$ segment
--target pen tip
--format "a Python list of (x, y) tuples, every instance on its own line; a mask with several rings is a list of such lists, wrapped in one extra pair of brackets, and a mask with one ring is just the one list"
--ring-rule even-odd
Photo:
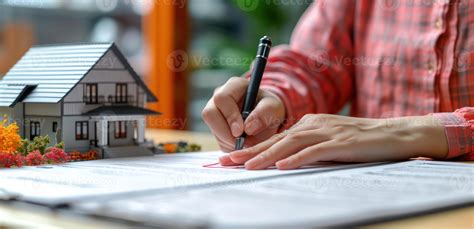
[(245, 138), (240, 137), (236, 139), (235, 148), (235, 150), (239, 150), (243, 149), (244, 144), (245, 140)]

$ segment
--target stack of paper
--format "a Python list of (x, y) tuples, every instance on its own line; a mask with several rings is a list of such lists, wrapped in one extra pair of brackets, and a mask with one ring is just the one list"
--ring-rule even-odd
[(30, 167), (16, 169), (0, 170), (1, 195), (4, 199), (10, 197), (31, 202), (54, 205), (82, 201), (86, 198), (114, 198), (118, 195), (132, 196), (137, 195), (141, 192), (154, 192), (210, 185), (238, 183), (243, 180), (267, 178), (277, 176), (325, 171), (337, 169), (357, 167), (363, 165), (345, 165), (323, 164), (300, 170), (286, 171), (271, 170), (255, 171), (249, 171), (234, 169), (207, 168), (202, 166), (211, 163), (215, 163), (222, 152), (210, 152), (206, 153), (197, 153), (166, 155), (160, 155), (145, 157), (110, 159), (69, 163), (61, 165)]
[(282, 227), (299, 226), (303, 227), (352, 225), (474, 203), (473, 185), (474, 165), (457, 163), (426, 161), (411, 161), (398, 163), (341, 165), (324, 163), (309, 168), (287, 171), (272, 169), (260, 171), (248, 171), (242, 168), (220, 168), (216, 166), (202, 166), (214, 162), (223, 153), (217, 152), (207, 153), (164, 155), (145, 157), (114, 159), (71, 163), (55, 166), (27, 167), (0, 171), (0, 195), (7, 199), (13, 197), (18, 200), (53, 206), (65, 204), (71, 206), (70, 211), (80, 214), (97, 216), (109, 219), (120, 219), (154, 226), (209, 227), (277, 226)]
[(330, 172), (277, 178), (263, 181), (194, 190), (176, 191), (132, 197), (103, 202), (92, 201), (75, 206), (82, 212), (111, 217), (122, 218), (159, 225), (165, 221), (186, 222), (188, 226), (194, 221), (196, 225), (202, 225), (204, 221), (208, 227), (309, 227), (346, 226), (377, 221), (429, 211), (474, 203), (473, 180), (474, 165), (425, 161), (411, 161), (407, 162)]

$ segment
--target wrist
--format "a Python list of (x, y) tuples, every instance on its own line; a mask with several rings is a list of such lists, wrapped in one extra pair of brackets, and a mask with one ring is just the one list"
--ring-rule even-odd
[(444, 126), (440, 124), (436, 118), (430, 115), (420, 116), (406, 117), (402, 118), (402, 131), (400, 135), (406, 134), (406, 137), (402, 137), (406, 143), (406, 145), (411, 153), (412, 157), (427, 157), (437, 159), (445, 159), (448, 152), (448, 146), (446, 137), (444, 131)]

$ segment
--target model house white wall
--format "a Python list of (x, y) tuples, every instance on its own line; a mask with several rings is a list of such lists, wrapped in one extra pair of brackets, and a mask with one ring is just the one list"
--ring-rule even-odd
[(24, 104), (25, 111), (25, 115), (28, 116), (46, 116), (51, 117), (49, 116), (60, 117), (61, 115), (61, 107), (59, 103), (58, 104), (42, 103), (26, 103), (28, 104)]
[[(85, 118), (82, 114), (109, 103), (109, 98), (115, 100), (117, 85), (118, 83), (127, 85), (127, 104), (131, 104), (135, 106), (144, 106), (145, 96), (145, 92), (128, 71), (112, 51), (109, 51), (101, 60), (65, 97), (63, 103), (63, 118), (62, 120), (64, 133), (76, 133), (76, 122), (81, 121), (88, 121), (88, 139), (76, 140), (75, 135), (67, 134), (63, 134), (63, 140), (66, 144), (67, 148), (73, 150), (82, 150), (90, 147), (90, 140), (97, 140), (96, 122)], [(134, 127), (132, 122), (126, 122), (126, 137), (116, 138), (116, 124), (113, 122), (109, 122), (108, 143), (114, 146), (122, 146), (134, 144)], [(84, 98), (87, 84), (97, 84), (98, 100), (97, 104), (89, 104), (84, 102)]]
[(87, 84), (98, 84), (98, 96), (103, 96), (106, 102), (110, 96), (114, 97), (116, 94), (116, 83), (126, 83), (127, 85), (128, 95), (132, 97), (131, 103), (136, 106), (144, 106), (145, 96), (145, 92), (131, 75), (112, 51), (109, 51), (101, 60), (69, 93), (64, 99), (64, 111), (63, 115), (80, 115), (88, 111), (98, 107), (102, 104), (86, 104), (83, 100), (85, 89)]

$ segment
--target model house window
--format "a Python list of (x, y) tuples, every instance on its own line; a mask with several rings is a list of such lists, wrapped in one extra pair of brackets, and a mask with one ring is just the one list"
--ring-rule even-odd
[(127, 95), (128, 93), (127, 84), (121, 83), (117, 84), (116, 85), (116, 102), (119, 103), (127, 103)]
[(87, 140), (88, 138), (88, 121), (78, 121), (80, 122), (76, 122), (76, 140)]
[(35, 137), (40, 136), (40, 123), (38, 122), (31, 122), (30, 125), (30, 140), (33, 140)]
[(127, 136), (127, 129), (126, 122), (124, 121), (119, 121), (115, 122), (115, 138), (126, 138)]
[(56, 133), (57, 131), (58, 126), (58, 122), (53, 122), (52, 125), (52, 132)]
[(86, 84), (85, 93), (85, 97), (86, 103), (91, 104), (97, 104), (98, 102), (98, 85), (96, 84)]

